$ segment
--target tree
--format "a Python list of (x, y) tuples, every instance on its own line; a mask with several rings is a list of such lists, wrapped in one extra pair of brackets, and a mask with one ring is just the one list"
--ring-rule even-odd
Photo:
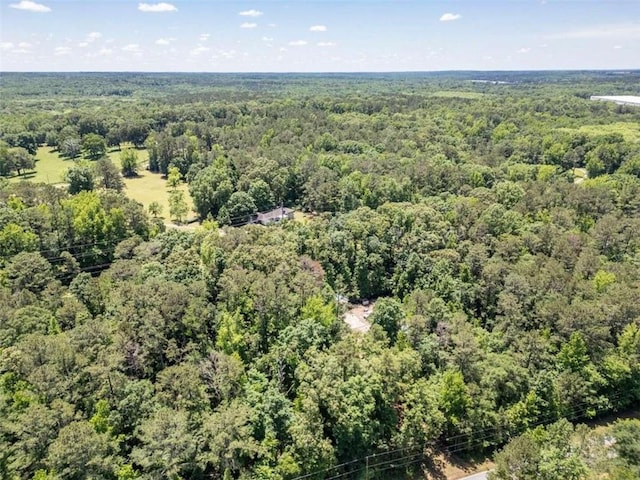
[(501, 451), (495, 457), (496, 466), (494, 471), (489, 474), (489, 480), (509, 480), (513, 479), (524, 480), (537, 480), (539, 476), (537, 465), (540, 460), (540, 448), (530, 436), (519, 436), (513, 440)]
[(15, 293), (24, 290), (28, 290), (34, 293), (40, 293), (53, 279), (50, 263), (39, 253), (35, 252), (21, 252), (14, 256), (5, 268), (5, 274), (10, 286)]
[(377, 301), (370, 317), (371, 323), (379, 325), (384, 329), (392, 343), (394, 343), (400, 328), (401, 321), (404, 317), (404, 313), (401, 304), (394, 299), (388, 298), (382, 298)]
[(174, 190), (170, 192), (169, 205), (169, 210), (170, 216), (174, 221), (178, 223), (182, 223), (185, 217), (188, 213), (188, 207), (187, 203), (185, 199), (184, 192), (180, 190)]
[(14, 170), (20, 175), (27, 169), (33, 169), (35, 166), (35, 158), (25, 148), (21, 147), (16, 147), (8, 150), (7, 155), (7, 159), (10, 170)]
[(7, 223), (0, 231), (0, 259), (4, 258), (8, 258), (21, 252), (27, 252), (36, 250), (38, 245), (38, 238), (36, 234), (15, 223)]
[(80, 161), (66, 171), (65, 176), (65, 180), (68, 184), (68, 190), (70, 194), (75, 194), (82, 191), (90, 191), (94, 189), (95, 183), (94, 171), (86, 161)]
[(636, 419), (621, 420), (615, 423), (612, 429), (612, 434), (615, 440), (614, 448), (622, 459), (629, 464), (635, 466), (640, 473), (640, 420)]
[(182, 175), (177, 167), (173, 166), (169, 168), (167, 176), (167, 184), (168, 188), (172, 189), (176, 189), (182, 180)]
[(133, 177), (137, 176), (138, 164), (138, 156), (136, 150), (129, 148), (121, 151), (120, 156), (121, 168), (121, 172), (124, 177)]
[(227, 210), (231, 224), (240, 224), (249, 222), (253, 216), (258, 211), (252, 197), (248, 193), (242, 192), (234, 192), (229, 198), (225, 206)]
[(82, 145), (81, 141), (77, 138), (66, 138), (59, 143), (58, 149), (61, 155), (74, 159), (79, 155), (82, 149)]
[(189, 185), (189, 189), (194, 203), (195, 209), (198, 213), (200, 218), (204, 219), (209, 215), (216, 218), (220, 209), (226, 204), (234, 190), (233, 178), (227, 168), (212, 165), (199, 171)]
[(162, 205), (158, 202), (154, 201), (149, 204), (148, 209), (149, 213), (150, 213), (156, 218), (162, 214), (163, 209)]
[(107, 147), (105, 139), (101, 136), (97, 134), (89, 133), (83, 137), (82, 142), (82, 148), (84, 152), (86, 158), (92, 160), (96, 160), (106, 155), (107, 151)]
[(583, 480), (587, 472), (587, 468), (581, 456), (581, 449), (574, 447), (572, 440), (574, 433), (574, 428), (568, 421), (563, 419), (546, 427), (539, 427), (516, 438), (509, 443), (495, 456), (496, 469), (488, 475), (490, 480), (536, 480), (540, 479), (551, 480)]
[(101, 434), (95, 431), (91, 424), (85, 421), (77, 421), (69, 424), (61, 429), (57, 438), (53, 441), (48, 450), (47, 463), (56, 473), (67, 479), (78, 480), (97, 478), (107, 478), (112, 475), (114, 468), (114, 462), (115, 442), (106, 434)]
[(99, 159), (95, 165), (94, 170), (100, 186), (106, 189), (111, 189), (120, 192), (124, 187), (124, 183), (119, 171), (112, 161), (107, 156)]
[(160, 408), (141, 424), (139, 432), (139, 445), (134, 448), (131, 454), (132, 459), (138, 464), (153, 478), (190, 478), (198, 469), (196, 458), (199, 448), (199, 442), (200, 436), (195, 434), (189, 423), (187, 414), (183, 411), (166, 408)]
[(250, 184), (248, 193), (252, 198), (255, 203), (256, 207), (259, 211), (270, 210), (275, 204), (273, 194), (268, 184), (262, 179), (257, 179)]
[(12, 167), (11, 163), (9, 159), (9, 148), (8, 144), (4, 141), (0, 139), (0, 176), (6, 176), (10, 175), (12, 171)]

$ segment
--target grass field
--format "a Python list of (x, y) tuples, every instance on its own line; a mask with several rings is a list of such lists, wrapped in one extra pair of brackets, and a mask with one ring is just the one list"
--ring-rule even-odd
[(640, 142), (640, 124), (628, 122), (616, 122), (616, 123), (601, 125), (585, 125), (576, 129), (572, 128), (563, 128), (560, 130), (583, 133), (590, 136), (600, 136), (613, 133), (618, 133), (622, 135), (626, 141), (633, 142)]
[[(67, 169), (73, 165), (74, 160), (60, 157), (55, 149), (51, 147), (39, 147), (36, 156), (36, 160), (35, 169), (20, 176), (11, 177), (10, 181), (32, 180), (30, 181), (52, 184), (64, 183), (64, 174)], [(138, 150), (138, 161), (140, 168), (144, 168), (148, 161), (148, 154), (146, 150)], [(121, 150), (110, 150), (107, 155), (113, 161), (116, 166), (120, 166), (120, 156)]]
[[(134, 178), (124, 179), (126, 188), (124, 192), (128, 197), (142, 203), (146, 210), (151, 202), (156, 201), (162, 206), (162, 218), (169, 219), (169, 194), (166, 187), (166, 181), (161, 174), (152, 173), (145, 169), (148, 162), (148, 152), (144, 150), (138, 150), (139, 175)], [(15, 182), (26, 180), (51, 184), (64, 184), (64, 173), (73, 164), (73, 160), (60, 157), (52, 147), (40, 147), (37, 152), (35, 170), (27, 172), (23, 175), (11, 177), (10, 181)], [(197, 218), (193, 210), (193, 203), (186, 184), (182, 184), (179, 189), (184, 191), (190, 211), (187, 217), (188, 221)], [(107, 153), (116, 166), (120, 166), (120, 150), (112, 150)]]
[[(138, 177), (125, 179), (125, 194), (130, 198), (140, 202), (147, 210), (149, 205), (154, 201), (158, 202), (162, 207), (162, 212), (160, 216), (168, 220), (169, 218), (169, 194), (166, 185), (166, 180), (158, 173), (154, 173), (141, 169), (139, 173)], [(187, 221), (195, 220), (196, 215), (193, 211), (193, 203), (189, 193), (187, 184), (183, 183), (177, 188), (185, 192), (185, 198), (189, 207), (189, 213), (187, 216)]]
[(485, 94), (478, 92), (451, 91), (438, 91), (431, 94), (430, 97), (447, 98), (451, 98), (472, 99), (477, 99), (482, 98)]
[(54, 149), (50, 147), (40, 147), (36, 154), (36, 159), (35, 170), (29, 171), (22, 175), (11, 177), (10, 181), (30, 180), (35, 182), (39, 182), (52, 184), (63, 183), (64, 181), (63, 177), (66, 170), (73, 165), (73, 160), (60, 157)]

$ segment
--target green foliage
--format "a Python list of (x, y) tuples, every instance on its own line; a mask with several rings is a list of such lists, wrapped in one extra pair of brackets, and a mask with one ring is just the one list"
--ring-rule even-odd
[(107, 151), (107, 145), (105, 139), (101, 136), (94, 133), (89, 133), (83, 137), (82, 142), (82, 149), (86, 158), (90, 160), (97, 160), (101, 158), (106, 155)]
[(154, 201), (149, 204), (148, 211), (156, 218), (160, 215), (162, 214), (162, 205), (161, 205), (156, 201)]
[(392, 342), (395, 342), (404, 314), (400, 303), (393, 299), (385, 298), (377, 300), (372, 313), (369, 319), (372, 324), (380, 325), (387, 334)]
[(120, 172), (113, 162), (109, 158), (105, 157), (97, 161), (94, 168), (96, 176), (97, 184), (106, 189), (110, 189), (120, 192), (124, 187), (124, 183), (120, 174)]
[[(584, 92), (627, 89), (637, 85), (637, 75), (612, 76), (597, 72), (494, 73), (506, 84), (476, 84), (470, 73), (444, 75), (266, 76), (186, 74), (3, 75), (0, 127), (0, 175), (17, 174), (10, 153), (27, 153), (42, 141), (58, 148), (39, 148), (37, 179), (47, 179), (82, 151), (98, 160), (74, 164), (67, 176), (68, 190), (13, 178), (0, 180), (0, 478), (283, 478), (333, 476), (361, 471), (358, 459), (369, 455), (369, 477), (404, 477), (408, 468), (421, 466), (418, 452), (411, 466), (400, 460), (427, 445), (443, 445), (474, 453), (505, 447), (497, 458), (496, 478), (638, 478), (637, 425), (625, 423), (591, 435), (566, 423), (526, 430), (560, 417), (593, 417), (635, 406), (640, 400), (640, 287), (638, 283), (640, 184), (637, 174), (637, 112), (589, 102)], [(136, 156), (149, 154), (149, 169), (160, 174), (127, 180), (127, 185), (165, 185), (171, 192), (169, 217), (182, 222), (188, 213), (184, 193), (188, 187), (202, 224), (164, 230), (159, 198), (148, 188), (148, 212), (119, 192), (120, 172), (135, 176)], [(299, 210), (291, 223), (218, 228), (218, 223), (240, 225), (257, 213), (282, 204)], [(364, 298), (373, 302), (368, 333), (350, 332), (342, 313)], [(118, 167), (102, 159), (104, 143), (122, 150)], [(585, 165), (596, 178), (580, 178)]]
[(174, 190), (170, 192), (169, 203), (169, 212), (171, 219), (178, 223), (182, 223), (188, 213), (188, 206), (184, 197), (184, 192), (179, 190)]
[(95, 174), (90, 164), (81, 161), (68, 169), (65, 174), (65, 180), (68, 184), (68, 190), (70, 194), (75, 194), (84, 191), (90, 191), (94, 189), (95, 183)]
[(135, 149), (124, 149), (120, 154), (120, 162), (121, 172), (124, 177), (134, 177), (137, 175), (138, 165), (138, 155)]
[(176, 189), (182, 180), (182, 175), (177, 167), (170, 167), (168, 171), (167, 178), (167, 184), (168, 188), (172, 189)]

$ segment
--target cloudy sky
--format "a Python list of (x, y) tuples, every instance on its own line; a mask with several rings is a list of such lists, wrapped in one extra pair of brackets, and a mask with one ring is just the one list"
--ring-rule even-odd
[(0, 0), (0, 71), (204, 71), (225, 72), (402, 71), (524, 69), (623, 69), (640, 68), (640, 0), (258, 0), (251, 2), (228, 0), (192, 0), (157, 2), (140, 2), (124, 0)]

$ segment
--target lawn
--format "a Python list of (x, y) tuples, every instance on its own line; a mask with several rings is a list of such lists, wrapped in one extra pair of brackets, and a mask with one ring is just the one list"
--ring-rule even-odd
[(563, 128), (560, 130), (583, 133), (590, 136), (600, 136), (608, 134), (617, 133), (621, 134), (626, 141), (633, 142), (640, 142), (640, 124), (631, 122), (616, 122), (611, 124), (599, 125), (585, 125), (578, 128)]
[[(20, 176), (15, 176), (10, 178), (11, 181), (29, 180), (42, 183), (55, 184), (64, 183), (64, 173), (69, 167), (73, 165), (73, 160), (68, 158), (60, 157), (55, 149), (51, 147), (39, 147), (36, 156), (35, 170), (27, 172)], [(148, 154), (146, 150), (138, 150), (138, 157), (140, 168), (144, 168), (148, 161)], [(114, 162), (116, 166), (120, 166), (120, 156), (121, 150), (112, 150), (108, 152), (108, 157)]]
[(438, 91), (430, 94), (431, 97), (448, 98), (473, 99), (477, 99), (482, 98), (485, 94), (477, 92), (453, 91)]
[[(161, 174), (149, 172), (148, 170), (140, 169), (138, 177), (125, 179), (125, 193), (128, 197), (141, 203), (147, 210), (150, 203), (154, 201), (158, 202), (162, 207), (161, 217), (169, 220), (169, 193), (166, 185), (166, 181)], [(185, 198), (189, 206), (190, 211), (187, 217), (187, 222), (196, 219), (196, 215), (193, 211), (193, 203), (189, 193), (187, 184), (183, 183), (177, 188), (185, 192)]]
[(55, 184), (64, 182), (63, 177), (64, 173), (69, 167), (73, 165), (73, 160), (60, 157), (52, 147), (40, 147), (36, 154), (36, 159), (35, 170), (27, 172), (20, 176), (11, 177), (10, 181), (30, 180), (36, 182)]
[[(161, 174), (152, 173), (145, 169), (148, 162), (148, 154), (146, 150), (138, 150), (139, 172), (138, 177), (124, 179), (126, 187), (124, 192), (128, 197), (142, 203), (146, 210), (151, 202), (156, 201), (162, 206), (162, 217), (169, 219), (169, 195), (166, 186), (166, 181)], [(64, 183), (64, 172), (73, 164), (73, 160), (60, 157), (52, 147), (40, 147), (37, 152), (35, 170), (27, 172), (23, 175), (11, 177), (10, 181), (14, 182), (24, 180), (54, 184)], [(189, 206), (190, 212), (187, 217), (188, 221), (197, 218), (193, 210), (193, 204), (186, 184), (181, 184), (179, 189), (185, 191), (185, 197)], [(112, 150), (107, 154), (116, 166), (120, 165), (120, 150)]]

